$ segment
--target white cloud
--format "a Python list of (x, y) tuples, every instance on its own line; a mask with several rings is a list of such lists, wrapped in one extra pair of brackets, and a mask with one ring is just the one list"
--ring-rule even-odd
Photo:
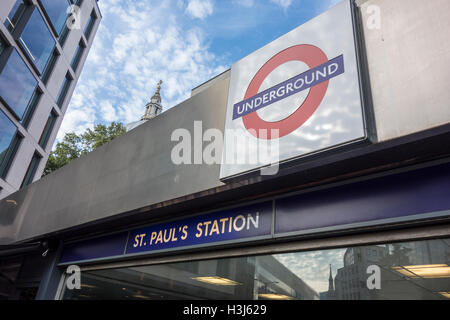
[(331, 250), (315, 251), (307, 252), (291, 253), (274, 255), (275, 258), (301, 279), (309, 286), (318, 293), (328, 291), (329, 267), (330, 263), (332, 266), (333, 277), (335, 277), (338, 269), (343, 268), (343, 259), (346, 249), (335, 249)]
[[(123, 1), (118, 0), (103, 0), (98, 3), (103, 17), (92, 47), (58, 135), (58, 140), (67, 132), (72, 131), (79, 132), (97, 123), (116, 121), (127, 123), (140, 119), (145, 111), (145, 105), (154, 93), (157, 83), (161, 78), (164, 82), (161, 93), (164, 110), (171, 108), (189, 97), (191, 89), (227, 69), (232, 61), (225, 60), (229, 53), (225, 50), (219, 55), (213, 53), (209, 47), (211, 39), (211, 29), (204, 30), (195, 24), (204, 24), (201, 20), (215, 12), (219, 18), (223, 8), (223, 2), (208, 0)], [(253, 10), (254, 14), (242, 19), (237, 19), (241, 16), (227, 16), (226, 23), (222, 23), (220, 35), (238, 35), (245, 29), (256, 28), (260, 19), (260, 13)], [(256, 0), (234, 0), (229, 2), (240, 7), (257, 5)], [(283, 7), (289, 6), (293, 0), (269, 0)], [(329, 5), (340, 0), (326, 0)], [(207, 26), (214, 30), (214, 22)]]
[(95, 119), (95, 111), (91, 109), (84, 108), (82, 109), (69, 109), (66, 113), (60, 129), (58, 133), (58, 140), (61, 140), (64, 136), (65, 133), (72, 132), (79, 134), (83, 133), (87, 128), (93, 127), (94, 123), (93, 119)]
[(212, 14), (213, 12), (213, 5), (212, 0), (189, 0), (188, 7), (187, 5), (186, 11), (188, 14), (195, 18), (203, 19)]
[(113, 106), (111, 102), (107, 100), (106, 101), (102, 101), (100, 104), (100, 109), (102, 113), (102, 118), (107, 121), (111, 122), (116, 121), (119, 119)]
[(293, 0), (270, 0), (270, 1), (283, 7), (283, 8), (287, 8), (288, 7), (292, 4)]
[[(161, 92), (164, 111), (189, 98), (192, 88), (222, 72), (226, 67), (220, 64), (220, 58), (210, 52), (202, 30), (194, 27), (185, 28), (183, 24), (185, 18), (184, 9), (177, 8), (177, 0), (163, 1), (159, 6), (149, 2), (104, 0), (99, 2), (103, 15), (102, 21), (65, 117), (58, 135), (58, 141), (69, 131), (80, 133), (98, 123), (108, 123), (114, 121), (119, 121), (125, 124), (140, 119), (145, 111), (145, 106), (155, 91), (157, 83), (161, 78), (164, 82)], [(206, 4), (206, 12), (210, 12)], [(199, 15), (206, 14), (198, 11)], [(205, 1), (212, 5), (212, 1)]]

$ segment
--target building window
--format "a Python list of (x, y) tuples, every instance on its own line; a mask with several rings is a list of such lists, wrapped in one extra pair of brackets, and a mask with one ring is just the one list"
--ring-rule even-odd
[(0, 72), (0, 96), (3, 102), (9, 109), (13, 111), (16, 117), (21, 120), (37, 85), (37, 81), (20, 56), (16, 49), (10, 48), (11, 52), (6, 64)]
[(56, 34), (59, 35), (61, 32), (65, 23), (66, 23), (68, 15), (68, 8), (71, 3), (67, 0), (38, 0), (40, 1), (46, 15), (47, 15)]
[(4, 23), (7, 28), (10, 32), (12, 32), (16, 29), (17, 25), (24, 13), (27, 5), (25, 4), (23, 0), (17, 0), (14, 5), (9, 14), (6, 18)]
[(92, 12), (90, 16), (89, 20), (84, 30), (84, 34), (87, 40), (89, 40), (90, 35), (93, 29), (95, 22), (97, 18), (96, 13), (95, 15), (95, 10), (92, 10)]
[(46, 25), (44, 20), (37, 8), (35, 8), (23, 31), (21, 36), (18, 42), (40, 73), (42, 73), (47, 62), (51, 55), (52, 51), (55, 46), (55, 41)]
[(69, 73), (67, 73), (63, 83), (59, 91), (57, 100), (57, 104), (61, 109), (64, 102), (68, 91), (73, 80)]
[(22, 124), (24, 128), (28, 128), (28, 126), (31, 121), (34, 112), (39, 102), (42, 95), (42, 93), (38, 86), (33, 94), (27, 107), (24, 115), (22, 120)]
[(54, 68), (58, 59), (59, 55), (60, 55), (58, 51), (55, 46), (52, 54), (45, 67), (44, 71), (42, 75), (42, 80), (44, 84), (48, 84), (47, 83)]
[(61, 33), (59, 38), (59, 42), (61, 46), (62, 47), (63, 47), (67, 39), (70, 32), (70, 31), (66, 25), (65, 25)]
[(80, 40), (79, 44), (75, 53), (73, 57), (71, 63), (72, 69), (75, 73), (76, 71), (78, 66), (84, 51), (85, 47), (85, 46), (82, 40)]
[(1, 36), (0, 39), (0, 56), (3, 52), (8, 46), (7, 44)]
[(42, 157), (39, 154), (35, 153), (29, 165), (27, 170), (23, 181), (21, 185), (21, 189), (22, 188), (32, 183), (38, 167), (40, 161)]
[[(63, 47), (67, 39), (70, 32), (70, 30), (67, 26), (67, 24), (64, 24), (63, 28), (59, 36), (59, 42), (61, 46), (62, 47)], [(71, 2), (72, 3), (76, 3), (74, 4), (80, 7), (83, 1), (81, 0), (79, 0), (75, 2), (74, 0), (70, 0)], [(68, 17), (67, 15), (66, 20)]]
[(58, 117), (57, 113), (53, 110), (52, 109), (45, 125), (39, 141), (39, 145), (45, 150), (46, 147), (54, 126), (56, 122), (57, 117)]
[[(83, 273), (81, 290), (63, 290), (62, 299), (92, 300), (111, 299), (137, 300), (154, 299), (159, 300), (182, 299), (249, 300), (255, 299), (260, 300), (274, 299), (279, 300), (338, 300), (347, 299), (402, 300), (406, 299), (441, 300), (449, 300), (450, 287), (450, 238), (422, 241), (416, 241), (393, 244), (368, 245), (360, 249), (375, 248), (386, 253), (386, 259), (378, 258), (373, 262), (365, 260), (357, 264), (362, 272), (350, 280), (344, 276), (349, 267), (345, 265), (345, 253), (353, 248), (345, 248), (247, 256), (145, 265), (141, 261), (129, 262), (127, 267), (106, 268), (100, 264)], [(369, 291), (366, 285), (368, 265), (373, 263), (379, 267), (380, 289)], [(426, 256), (422, 256), (422, 249), (431, 248)], [(337, 272), (330, 274), (330, 263)], [(364, 279), (364, 286), (359, 286), (358, 279)], [(406, 255), (405, 248), (410, 249)]]
[(0, 177), (5, 178), (7, 174), (8, 169), (13, 159), (19, 145), (21, 139), (21, 135), (18, 135), (16, 126), (13, 123), (6, 115), (5, 113), (0, 110)]

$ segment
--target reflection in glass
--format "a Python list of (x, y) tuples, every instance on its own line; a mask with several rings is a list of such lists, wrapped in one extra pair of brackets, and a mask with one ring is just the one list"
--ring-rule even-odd
[(90, 16), (87, 24), (86, 25), (84, 30), (84, 34), (87, 40), (88, 40), (93, 29), (95, 23), (96, 17), (95, 11), (93, 10)]
[(18, 257), (14, 257), (0, 258), (0, 274), (3, 276), (0, 276), (0, 300), (6, 300), (13, 296), (15, 289), (15, 284), (19, 277), (19, 273), (22, 266), (22, 262), (23, 258), (22, 256)]
[(40, 101), (40, 100), (42, 93), (39, 89), (39, 86), (34, 92), (26, 109), (26, 111), (22, 119), (22, 124), (24, 128), (28, 128), (28, 127), (30, 123), (37, 106)]
[(83, 41), (80, 41), (71, 62), (71, 66), (73, 71), (76, 72), (77, 69), (82, 56), (85, 48), (82, 42)]
[[(168, 264), (88, 271), (83, 273), (81, 290), (64, 290), (63, 299), (193, 299), (284, 300), (359, 300), (394, 299), (450, 299), (450, 276), (447, 272), (450, 264), (450, 239), (441, 239), (393, 244), (364, 246), (360, 247), (248, 257), (230, 258)], [(402, 272), (402, 270), (434, 269), (433, 273), (423, 271), (412, 274)], [(378, 285), (372, 286), (374, 278), (379, 280)], [(378, 273), (370, 271), (374, 265)]]
[(44, 70), (41, 78), (44, 84), (48, 84), (47, 83), (53, 70), (55, 66), (59, 56), (59, 52), (58, 51), (55, 47), (49, 60), (48, 60)]
[(45, 125), (41, 136), (39, 140), (39, 145), (45, 150), (49, 139), (51, 134), (53, 130), (53, 128), (57, 118), (57, 115), (52, 109)]
[(68, 91), (72, 81), (72, 77), (71, 79), (69, 72), (64, 79), (59, 91), (57, 101), (57, 105), (61, 108), (63, 104)]
[(12, 141), (16, 133), (16, 127), (13, 123), (5, 114), (5, 113), (0, 110), (0, 166), (1, 166), (5, 158)]
[(63, 47), (64, 47), (65, 42), (67, 39), (70, 32), (70, 31), (65, 24), (64, 27), (59, 37), (59, 42), (62, 48)]
[(23, 115), (37, 84), (37, 81), (32, 74), (16, 50), (14, 49), (11, 53), (10, 57), (0, 75), (0, 96), (13, 111), (20, 120)]
[(8, 46), (5, 41), (4, 41), (2, 37), (0, 37), (0, 55), (2, 54), (6, 47), (7, 48)]
[(6, 18), (4, 23), (10, 32), (14, 31), (17, 25), (25, 10), (26, 5), (24, 4), (23, 0), (17, 0), (14, 5), (9, 14)]
[(59, 35), (66, 21), (68, 15), (67, 10), (69, 6), (69, 2), (66, 0), (41, 0), (45, 11), (49, 17), (55, 29)]
[(38, 69), (41, 74), (52, 52), (55, 42), (40, 13), (38, 9), (35, 8), (19, 40), (21, 45)]
[(35, 153), (32, 158), (26, 173), (23, 181), (21, 185), (21, 189), (22, 188), (32, 183), (38, 166), (40, 161), (41, 157), (39, 154)]

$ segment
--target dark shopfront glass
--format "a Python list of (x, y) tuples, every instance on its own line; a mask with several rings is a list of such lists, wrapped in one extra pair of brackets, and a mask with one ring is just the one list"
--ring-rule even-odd
[(29, 254), (16, 256), (0, 257), (0, 300), (35, 300), (38, 290), (40, 282), (47, 266), (46, 258), (40, 253), (27, 253)]
[(43, 5), (45, 11), (49, 17), (54, 27), (59, 35), (66, 21), (68, 14), (67, 10), (70, 4), (68, 0), (40, 0)]
[(92, 299), (148, 299), (152, 300), (171, 299), (227, 299), (250, 300), (254, 299), (301, 300), (319, 299), (328, 300), (428, 299), (450, 299), (450, 239), (436, 240), (365, 246), (338, 249), (269, 255), (219, 259), (167, 264), (87, 271), (81, 273), (81, 289), (77, 290), (64, 289), (63, 299), (87, 300)]
[(55, 45), (55, 42), (40, 13), (38, 9), (35, 8), (19, 40), (25, 51), (38, 69), (40, 73), (42, 73)]

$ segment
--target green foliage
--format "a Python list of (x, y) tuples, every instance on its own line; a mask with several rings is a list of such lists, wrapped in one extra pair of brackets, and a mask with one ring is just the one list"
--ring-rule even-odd
[(95, 125), (93, 129), (87, 129), (83, 134), (79, 135), (72, 132), (65, 135), (62, 141), (58, 142), (55, 149), (50, 153), (43, 175), (44, 176), (64, 166), (74, 159), (81, 157), (81, 156), (90, 152), (119, 136), (126, 131), (125, 126), (121, 123), (113, 122), (108, 126), (101, 124)]

